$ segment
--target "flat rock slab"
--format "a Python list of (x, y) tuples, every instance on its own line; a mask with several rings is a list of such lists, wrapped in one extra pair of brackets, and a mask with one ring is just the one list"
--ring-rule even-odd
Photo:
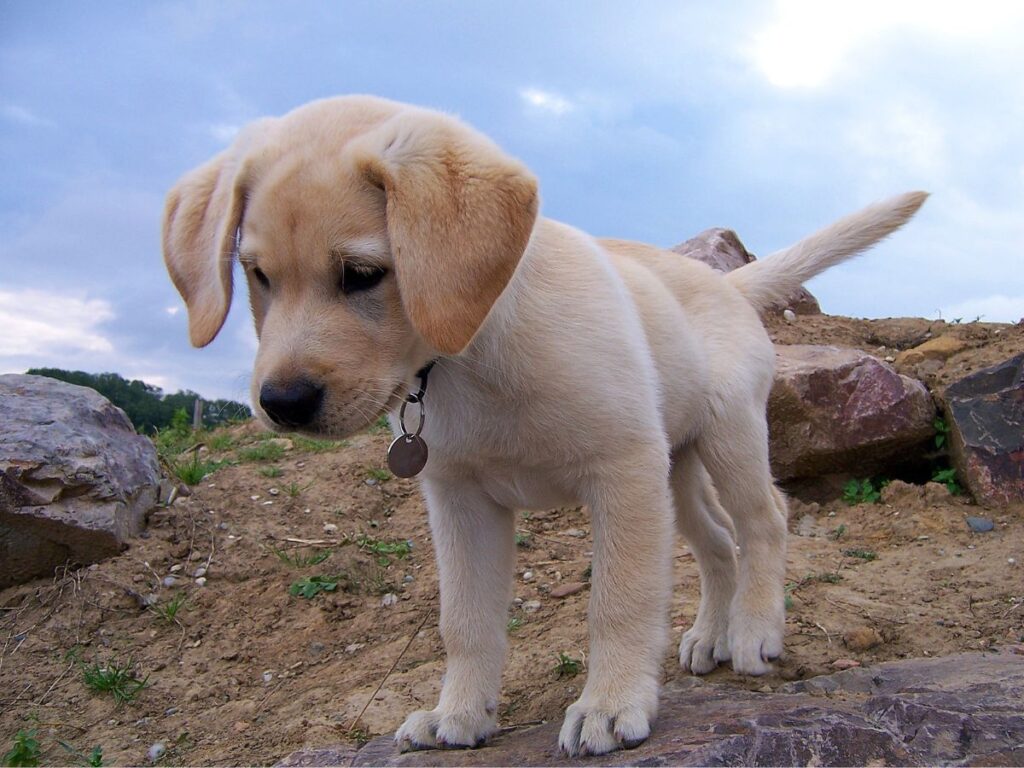
[[(721, 228), (714, 228), (703, 231), (693, 238), (671, 248), (675, 252), (688, 257), (697, 259), (722, 272), (729, 272), (755, 260), (755, 256), (748, 252), (734, 231)], [(775, 311), (781, 311), (788, 308), (799, 314), (821, 314), (820, 307), (816, 299), (802, 286), (784, 301), (769, 308)]]
[(634, 750), (568, 761), (556, 751), (560, 722), (504, 733), (479, 750), (397, 752), (392, 735), (375, 738), (354, 754), (347, 746), (296, 751), (278, 765), (295, 766), (353, 765), (357, 766), (622, 765), (650, 766), (671, 765), (1014, 765), (1024, 764), (1024, 656), (1006, 652), (908, 660), (855, 669), (789, 684), (772, 694), (706, 683), (690, 678), (671, 682), (663, 689), (660, 717), (649, 740)]
[(1024, 500), (1024, 352), (1000, 364), (974, 373), (950, 385), (942, 395), (951, 432), (950, 449), (957, 472), (977, 501), (990, 504), (1007, 504)]
[(150, 440), (137, 434), (124, 412), (94, 390), (41, 376), (0, 375), (0, 524), (0, 588), (50, 574), (64, 562), (91, 563), (120, 552), (129, 538), (140, 531), (157, 498), (160, 476), (155, 448)]
[(781, 480), (847, 473), (866, 476), (922, 447), (934, 434), (935, 407), (927, 390), (920, 382), (899, 374), (882, 361), (858, 350), (827, 346), (805, 345), (776, 345), (776, 374), (767, 409), (770, 434), (770, 450), (773, 473)]

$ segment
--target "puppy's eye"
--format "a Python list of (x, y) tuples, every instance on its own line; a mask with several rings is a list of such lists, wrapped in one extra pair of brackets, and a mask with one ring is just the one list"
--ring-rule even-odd
[(372, 289), (380, 283), (389, 271), (385, 268), (351, 264), (345, 264), (342, 273), (339, 284), (339, 288), (342, 293), (347, 295)]
[(262, 270), (255, 266), (252, 270), (253, 276), (262, 288), (269, 289), (270, 285), (270, 281)]

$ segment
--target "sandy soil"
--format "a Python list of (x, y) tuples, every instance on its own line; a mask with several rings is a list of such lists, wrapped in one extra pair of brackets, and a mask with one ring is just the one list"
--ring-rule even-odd
[[(364, 433), (343, 445), (295, 444), (273, 459), (252, 456), (269, 439), (252, 424), (224, 431), (206, 455), (238, 462), (207, 477), (188, 496), (153, 514), (148, 532), (119, 558), (0, 592), (0, 752), (7, 751), (17, 730), (36, 727), (47, 763), (74, 762), (58, 739), (86, 753), (99, 744), (108, 763), (146, 764), (153, 744), (165, 747), (158, 764), (271, 764), (295, 749), (359, 739), (394, 729), (410, 709), (433, 706), (444, 666), (437, 626), (437, 585), (426, 515), (414, 482), (381, 478), (388, 435)], [(848, 506), (839, 499), (820, 504), (792, 500), (788, 570), (787, 656), (772, 676), (745, 680), (722, 668), (711, 675), (719, 683), (758, 688), (834, 670), (836, 662), (868, 665), (897, 658), (944, 654), (1024, 643), (1024, 505), (983, 510), (939, 485), (892, 484), (882, 503)], [(590, 525), (586, 510), (571, 509), (519, 515), (519, 561), (510, 626), (510, 650), (500, 711), (503, 727), (559, 718), (581, 687), (585, 674), (559, 676), (556, 668), (560, 652), (585, 663)], [(772, 320), (770, 330), (781, 343), (831, 343), (858, 347), (883, 357), (944, 332), (965, 340), (965, 350), (922, 373), (934, 388), (1024, 349), (1024, 325), (948, 324), (922, 320), (865, 321), (830, 317), (802, 317), (792, 324)], [(82, 667), (129, 663), (148, 684), (127, 704), (86, 688)], [(698, 594), (697, 568), (686, 546), (677, 543), (673, 643), (693, 618)], [(288, 594), (292, 583), (314, 576), (335, 577), (337, 589), (307, 598)], [(971, 533), (964, 521), (967, 514), (988, 517), (996, 526), (990, 533)], [(145, 605), (165, 606), (178, 592), (186, 598), (170, 622)], [(584, 589), (562, 598), (553, 597), (552, 588), (582, 582)], [(666, 679), (683, 675), (671, 653), (664, 665)], [(327, 560), (303, 567), (295, 559), (328, 551)], [(203, 586), (194, 580), (199, 567), (207, 569)]]

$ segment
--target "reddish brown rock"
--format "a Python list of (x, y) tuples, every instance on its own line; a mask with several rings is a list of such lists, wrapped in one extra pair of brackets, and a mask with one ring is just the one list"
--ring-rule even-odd
[(912, 659), (853, 669), (782, 686), (775, 693), (764, 693), (682, 677), (667, 684), (661, 698), (661, 709), (650, 738), (636, 749), (572, 761), (557, 752), (559, 721), (499, 734), (482, 748), (398, 753), (392, 734), (375, 738), (353, 755), (348, 747), (315, 748), (291, 754), (279, 766), (366, 765), (430, 766), (693, 765), (1020, 765), (1024, 759), (1024, 718), (1020, 717), (1020, 699), (1024, 684), (1024, 662), (1014, 653), (986, 654), (977, 653), (933, 659)]
[[(713, 228), (704, 231), (693, 238), (673, 247), (670, 250), (688, 257), (697, 259), (722, 272), (728, 272), (756, 260), (755, 256), (747, 251), (735, 232), (727, 229)], [(820, 314), (821, 310), (816, 299), (805, 288), (800, 288), (784, 302), (774, 306), (770, 309), (781, 312), (788, 307), (798, 314)]]
[(569, 582), (558, 585), (552, 588), (550, 592), (550, 596), (557, 598), (563, 598), (581, 591), (586, 588), (587, 584), (576, 582)]
[(978, 501), (994, 504), (1006, 504), (1024, 500), (1024, 352), (998, 365), (976, 372), (950, 385), (942, 395), (947, 422), (951, 428), (950, 451), (959, 477)]
[(768, 403), (772, 469), (779, 480), (847, 473), (866, 476), (926, 445), (934, 433), (935, 408), (924, 384), (897, 373), (888, 365), (861, 351), (827, 346), (795, 345), (777, 345), (775, 382)]

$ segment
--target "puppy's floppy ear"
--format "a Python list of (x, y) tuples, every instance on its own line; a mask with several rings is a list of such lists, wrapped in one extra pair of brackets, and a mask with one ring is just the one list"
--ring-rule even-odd
[(387, 226), (399, 289), (405, 309), (416, 330), (440, 352), (456, 354), (468, 344), (511, 277), (527, 245), (538, 213), (537, 181), (522, 164), (501, 152), (491, 141), (453, 119), (434, 113), (411, 109), (393, 117), (352, 143), (355, 161), (368, 180), (385, 191)]
[(163, 224), (163, 253), (166, 266), (174, 284), (185, 301), (188, 311), (190, 340), (194, 346), (201, 347), (210, 343), (222, 327), (230, 306), (232, 294), (232, 270), (237, 232), (241, 223), (245, 195), (237, 164), (230, 149), (182, 177), (167, 196)]

